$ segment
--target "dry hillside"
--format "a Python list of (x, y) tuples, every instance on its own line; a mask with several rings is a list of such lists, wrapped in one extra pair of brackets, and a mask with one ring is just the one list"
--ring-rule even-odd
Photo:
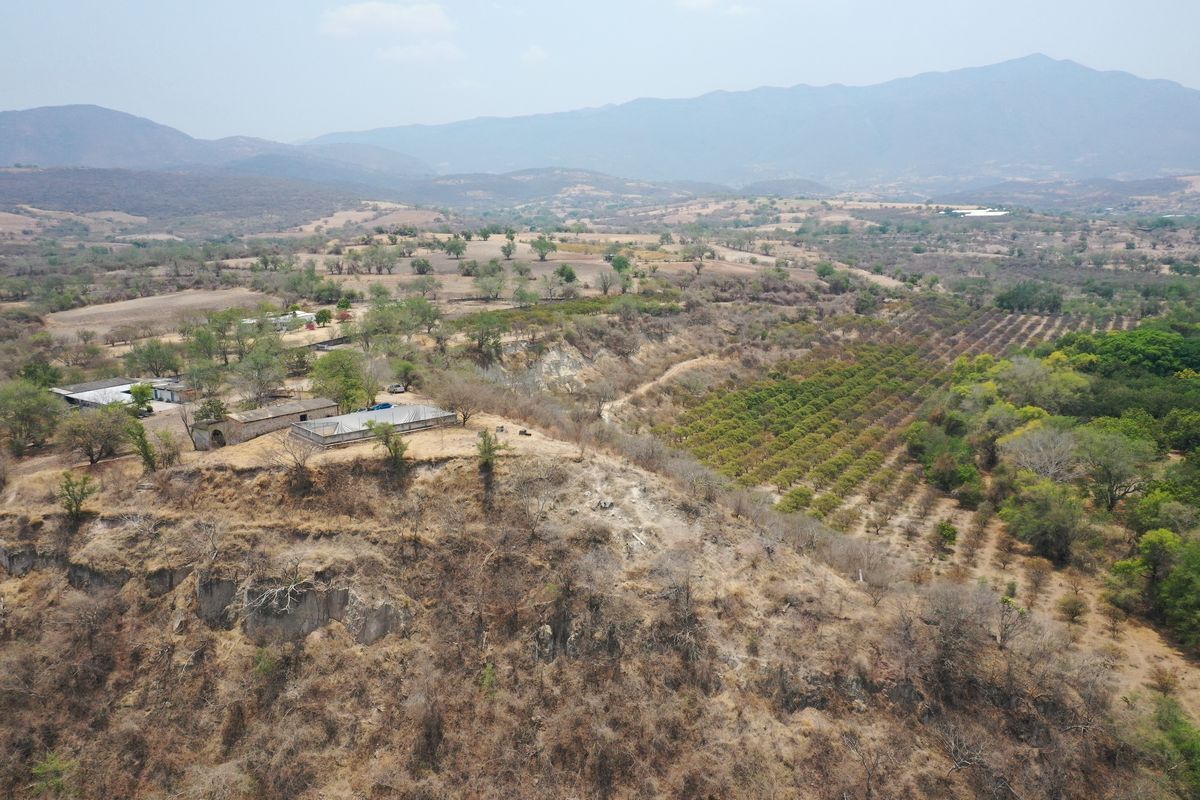
[(652, 449), (624, 457), (605, 446), (578, 460), (565, 442), (558, 455), (512, 452), (488, 477), (469, 456), (418, 462), (397, 478), (369, 451), (317, 462), (303, 475), (270, 468), (184, 467), (143, 479), (129, 458), (99, 465), (103, 492), (77, 529), (62, 518), (52, 497), (53, 474), (31, 469), (9, 485), (0, 535), (0, 707), (0, 794), (21, 796), (34, 763), (82, 797), (290, 798), (437, 797), (1155, 797), (1153, 766), (1122, 740), (1109, 709), (1116, 686), (1107, 658), (1071, 644), (1052, 624), (1005, 632), (997, 596), (989, 587), (938, 583), (891, 589), (888, 552), (864, 541), (835, 535), (805, 517), (778, 517), (736, 495), (722, 498), (699, 476), (674, 484), (659, 474), (665, 455)]

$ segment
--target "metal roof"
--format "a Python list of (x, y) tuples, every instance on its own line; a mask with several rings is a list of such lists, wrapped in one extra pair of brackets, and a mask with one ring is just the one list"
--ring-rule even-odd
[(264, 420), (284, 416), (333, 407), (337, 406), (336, 402), (327, 398), (313, 398), (290, 401), (271, 405), (248, 411), (227, 414), (229, 419), (244, 423)]
[(391, 408), (372, 411), (364, 411), (298, 423), (295, 424), (316, 435), (327, 436), (360, 432), (366, 429), (368, 421), (387, 423), (396, 426), (417, 422), (437, 420), (454, 416), (453, 412), (426, 405), (396, 405)]
[(140, 382), (136, 380), (124, 377), (111, 378), (53, 388), (52, 392), (62, 395), (71, 395), (100, 390), (122, 387), (127, 388)]

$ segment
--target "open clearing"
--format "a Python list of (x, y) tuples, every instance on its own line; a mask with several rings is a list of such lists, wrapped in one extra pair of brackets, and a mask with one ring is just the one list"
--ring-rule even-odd
[(253, 307), (264, 302), (273, 302), (275, 298), (247, 289), (240, 288), (215, 290), (190, 290), (169, 294), (72, 309), (46, 316), (46, 327), (56, 335), (71, 335), (80, 330), (92, 330), (101, 335), (116, 326), (125, 325), (162, 327), (186, 315), (235, 307)]

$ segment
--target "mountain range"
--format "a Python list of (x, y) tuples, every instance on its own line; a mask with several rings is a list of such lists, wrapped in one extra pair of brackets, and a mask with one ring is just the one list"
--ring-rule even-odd
[(196, 139), (179, 130), (133, 115), (92, 105), (74, 105), (0, 112), (0, 165), (35, 165), (41, 167), (79, 167), (152, 171), (218, 171), (335, 183), (387, 187), (399, 180), (432, 174), (432, 170), (422, 162), (387, 148), (357, 143), (321, 143), (294, 145), (241, 136), (212, 140)]
[(722, 191), (725, 186), (756, 193), (812, 196), (843, 190), (871, 190), (881, 194), (939, 196), (1015, 181), (1139, 180), (1200, 173), (1200, 92), (1168, 81), (1145, 79), (1036, 55), (989, 66), (920, 75), (871, 86), (800, 86), (713, 93), (690, 99), (643, 99), (608, 107), (511, 118), (483, 118), (442, 125), (416, 125), (331, 134), (297, 145), (246, 137), (202, 140), (149, 120), (95, 106), (67, 106), (0, 112), (0, 164), (246, 176), (318, 183), (363, 196), (423, 203), (482, 205), (530, 201), (540, 192), (582, 191), (600, 197), (647, 199)]
[(315, 141), (379, 145), (415, 156), (442, 172), (503, 171), (530, 167), (566, 165), (650, 180), (700, 180), (738, 186), (764, 180), (805, 178), (843, 189), (900, 187), (934, 192), (1013, 179), (1145, 178), (1194, 172), (1200, 167), (1200, 92), (1172, 82), (1142, 79), (1126, 73), (1097, 71), (1074, 63), (1036, 55), (989, 66), (920, 75), (871, 86), (801, 86), (714, 93), (682, 100), (644, 99), (606, 108), (503, 119), (481, 119), (436, 126), (408, 126), (322, 136)]

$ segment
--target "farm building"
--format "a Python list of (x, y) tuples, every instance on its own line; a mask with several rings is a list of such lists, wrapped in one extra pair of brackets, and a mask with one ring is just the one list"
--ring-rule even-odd
[(368, 421), (389, 424), (401, 433), (456, 424), (457, 418), (456, 413), (425, 405), (398, 405), (383, 409), (357, 412), (313, 421), (298, 422), (292, 426), (292, 434), (325, 447), (331, 447), (365, 440), (372, 435), (368, 427)]
[(154, 399), (161, 402), (178, 404), (195, 400), (198, 395), (198, 391), (179, 381), (174, 380), (154, 386)]
[(124, 377), (119, 377), (60, 387), (51, 388), (51, 392), (62, 397), (68, 404), (83, 407), (99, 407), (114, 403), (129, 404), (132, 400), (130, 389), (135, 385), (144, 383), (156, 386), (168, 382), (160, 379), (136, 380)]
[(299, 423), (331, 417), (338, 413), (337, 403), (327, 398), (312, 398), (275, 404), (244, 412), (229, 413), (224, 419), (198, 421), (193, 425), (192, 436), (197, 449), (211, 449), (242, 442)]
[[(310, 323), (315, 323), (316, 315), (310, 312), (293, 311), (283, 314), (261, 318), (262, 321), (271, 326), (277, 331), (281, 331), (303, 326)], [(260, 318), (247, 318), (240, 321), (243, 326), (255, 326), (260, 322)]]

